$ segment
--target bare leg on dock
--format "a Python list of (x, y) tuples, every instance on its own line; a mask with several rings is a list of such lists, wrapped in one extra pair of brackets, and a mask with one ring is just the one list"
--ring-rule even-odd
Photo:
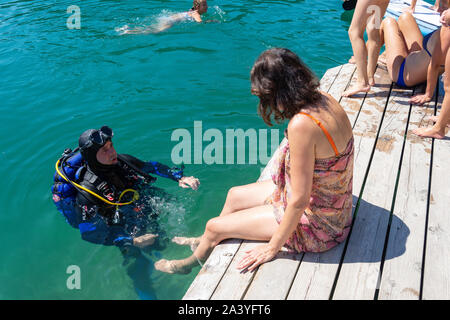
[(268, 181), (258, 182), (242, 186), (234, 187), (229, 190), (223, 209), (219, 216), (208, 221), (203, 235), (197, 238), (177, 237), (173, 239), (174, 242), (183, 245), (196, 246), (193, 255), (187, 258), (179, 260), (168, 260), (164, 259), (160, 260), (155, 263), (155, 268), (163, 272), (170, 273), (189, 273), (193, 267), (204, 262), (217, 244), (226, 239), (233, 238), (252, 240), (270, 240), (278, 225), (274, 215), (272, 205), (266, 205), (265, 201), (272, 193), (275, 187), (272, 181)]
[[(374, 75), (380, 50), (380, 35), (379, 31), (382, 18), (389, 2), (388, 0), (360, 0), (357, 3), (351, 25), (348, 32), (354, 54), (354, 58), (357, 68), (357, 83), (343, 93), (343, 97), (348, 97), (358, 93), (366, 93), (370, 91), (371, 86), (375, 84)], [(368, 37), (367, 46), (364, 40), (364, 32), (367, 26)]]

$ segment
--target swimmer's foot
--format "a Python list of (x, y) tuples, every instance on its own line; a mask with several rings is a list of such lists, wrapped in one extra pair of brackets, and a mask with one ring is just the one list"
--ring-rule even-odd
[(186, 264), (185, 260), (171, 260), (161, 259), (154, 264), (156, 270), (167, 273), (172, 274), (186, 274), (190, 273), (192, 269), (192, 265), (186, 265)]
[(198, 246), (200, 242), (201, 238), (202, 237), (190, 237), (192, 238), (184, 237), (174, 237), (171, 241), (179, 245), (186, 245), (190, 246), (191, 250), (194, 252), (195, 250)]
[(124, 27), (119, 27), (115, 28), (115, 31), (121, 35), (128, 33), (129, 29), (129, 26), (127, 25), (122, 26)]
[(370, 85), (362, 85), (356, 84), (356, 85), (352, 87), (345, 91), (342, 95), (344, 97), (350, 97), (358, 93), (366, 93), (370, 91), (371, 87)]
[[(437, 122), (439, 117), (437, 116), (431, 116), (427, 119), (429, 120), (436, 123)], [(446, 125), (448, 126), (446, 127), (449, 127), (450, 129), (450, 123)]]
[(424, 138), (431, 138), (442, 139), (446, 136), (445, 135), (433, 126), (434, 127), (424, 128), (420, 128), (412, 130), (412, 133)]

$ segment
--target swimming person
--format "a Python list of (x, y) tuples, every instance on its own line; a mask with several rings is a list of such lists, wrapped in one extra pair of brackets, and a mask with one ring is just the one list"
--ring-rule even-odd
[(188, 11), (175, 14), (168, 17), (162, 17), (158, 18), (159, 22), (146, 28), (142, 28), (128, 29), (127, 25), (121, 28), (117, 28), (116, 31), (121, 32), (121, 34), (138, 34), (159, 33), (166, 30), (171, 27), (175, 24), (185, 21), (194, 21), (198, 23), (202, 22), (201, 15), (207, 12), (208, 7), (207, 0), (193, 0), (193, 7)]
[(206, 260), (216, 245), (228, 238), (269, 241), (250, 250), (238, 265), (238, 269), (254, 270), (257, 266), (274, 258), (283, 245), (296, 252), (323, 252), (339, 244), (347, 237), (352, 219), (352, 189), (354, 144), (351, 124), (344, 110), (332, 96), (319, 90), (319, 80), (297, 55), (287, 49), (273, 48), (262, 53), (255, 63), (251, 71), (251, 93), (259, 98), (259, 114), (270, 127), (272, 114), (276, 122), (289, 120), (286, 135), (288, 141), (287, 145), (276, 153), (278, 155), (272, 168), (272, 180), (264, 181), (231, 188), (228, 193), (223, 209), (219, 216), (208, 221), (203, 235), (198, 238), (180, 238), (174, 239), (176, 243), (194, 245), (195, 250), (190, 257), (180, 260), (160, 260), (155, 263), (155, 269), (169, 273), (189, 273), (193, 267)]
[[(374, 76), (380, 51), (380, 23), (386, 11), (390, 0), (359, 0), (357, 2), (351, 24), (348, 32), (353, 51), (353, 59), (356, 64), (357, 76), (357, 83), (343, 93), (343, 97), (349, 97), (358, 93), (369, 93), (371, 86), (375, 85)], [(364, 30), (366, 30), (368, 38), (367, 45), (364, 39)]]
[(151, 245), (155, 242), (156, 234), (146, 233), (146, 228), (149, 224), (148, 215), (143, 209), (146, 203), (140, 203), (137, 189), (157, 180), (149, 174), (155, 174), (178, 182), (181, 187), (197, 189), (199, 184), (198, 178), (190, 177), (184, 177), (182, 169), (172, 168), (157, 162), (144, 162), (130, 155), (122, 154), (118, 155), (112, 143), (113, 132), (109, 127), (105, 126), (98, 130), (90, 129), (85, 131), (79, 138), (79, 152), (68, 150), (62, 158), (57, 162), (55, 178), (55, 182), (52, 188), (53, 199), (57, 207), (72, 226), (79, 229), (82, 239), (97, 244), (118, 246), (122, 251), (133, 250), (132, 246), (141, 248)]
[(428, 70), (427, 87), (424, 95), (420, 95), (416, 96), (411, 99), (413, 103), (421, 104), (431, 100), (436, 84), (438, 76), (435, 70), (439, 67), (443, 60), (445, 61), (444, 86), (445, 93), (444, 98), (439, 116), (434, 116), (429, 119), (436, 123), (431, 127), (418, 128), (411, 131), (415, 134), (422, 137), (429, 138), (443, 139), (445, 136), (446, 128), (450, 126), (450, 80), (447, 75), (450, 69), (450, 55), (449, 51), (450, 43), (450, 10), (447, 10), (442, 13), (441, 20), (443, 27), (441, 28), (439, 41)]
[(427, 72), (429, 64), (439, 41), (440, 31), (440, 27), (424, 37), (423, 36), (412, 13), (406, 12), (399, 16), (398, 21), (389, 17), (384, 19), (381, 25), (381, 40), (385, 45), (386, 64), (391, 80), (401, 87), (410, 87), (426, 81), (427, 77)]

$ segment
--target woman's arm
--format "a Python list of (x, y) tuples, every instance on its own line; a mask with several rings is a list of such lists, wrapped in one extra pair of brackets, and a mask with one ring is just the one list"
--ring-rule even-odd
[(290, 152), (290, 167), (291, 189), (291, 195), (282, 220), (276, 232), (268, 244), (278, 252), (295, 230), (300, 220), (300, 218), (309, 204), (311, 191), (312, 187), (315, 157), (315, 139), (314, 134), (317, 128), (311, 120), (305, 116), (296, 116), (290, 123), (288, 127), (288, 132)]
[(243, 269), (248, 268), (249, 272), (253, 270), (261, 264), (273, 259), (278, 252), (296, 229), (302, 215), (309, 204), (310, 196), (312, 187), (315, 157), (315, 151), (316, 131), (315, 124), (309, 119), (303, 116), (298, 116), (292, 119), (288, 127), (288, 132), (290, 151), (290, 164), (291, 196), (281, 222), (268, 244), (261, 245), (252, 250), (248, 251), (239, 264), (237, 269)]
[(189, 14), (195, 21), (199, 23), (203, 21), (202, 20), (200, 14), (196, 11), (190, 11)]

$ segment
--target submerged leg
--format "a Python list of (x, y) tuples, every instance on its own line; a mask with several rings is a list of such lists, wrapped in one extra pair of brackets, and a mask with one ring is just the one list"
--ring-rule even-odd
[(190, 257), (180, 260), (161, 260), (155, 263), (155, 268), (163, 272), (170, 273), (189, 273), (193, 267), (206, 260), (216, 245), (225, 239), (234, 238), (250, 240), (254, 240), (269, 241), (277, 228), (278, 224), (273, 214), (273, 209), (271, 205), (265, 205), (239, 211), (232, 214), (217, 217), (208, 221), (200, 242), (194, 253)]

